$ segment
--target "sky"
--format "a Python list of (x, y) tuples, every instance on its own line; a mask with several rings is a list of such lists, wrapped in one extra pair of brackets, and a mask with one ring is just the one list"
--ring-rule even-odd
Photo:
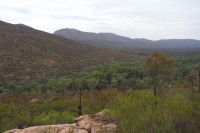
[(200, 0), (0, 0), (0, 20), (11, 23), (15, 24), (20, 23), (30, 26), (34, 28), (51, 33), (59, 29), (66, 28), (74, 28), (82, 31), (93, 32), (111, 32), (119, 35), (126, 36), (132, 38), (145, 38), (154, 40), (163, 39), (184, 39), (196, 39), (200, 40)]

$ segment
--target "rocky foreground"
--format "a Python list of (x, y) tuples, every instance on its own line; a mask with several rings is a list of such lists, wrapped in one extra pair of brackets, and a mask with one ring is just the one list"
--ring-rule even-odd
[(106, 117), (105, 114), (107, 110), (105, 110), (93, 115), (84, 115), (79, 117), (75, 119), (76, 123), (72, 124), (51, 125), (37, 126), (36, 126), (23, 129), (15, 129), (4, 132), (5, 133), (116, 133), (116, 130), (117, 126), (114, 120), (111, 119)]

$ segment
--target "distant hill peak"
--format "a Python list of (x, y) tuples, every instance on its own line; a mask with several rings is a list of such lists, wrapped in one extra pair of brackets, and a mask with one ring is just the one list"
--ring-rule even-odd
[(14, 24), (17, 26), (23, 27), (32, 28), (33, 30), (33, 28), (27, 25), (20, 23), (18, 24)]
[(152, 50), (152, 49), (155, 50), (155, 49), (160, 50), (164, 50), (168, 49), (173, 50), (196, 51), (200, 51), (200, 42), (199, 40), (191, 39), (163, 39), (155, 41), (144, 38), (137, 38), (133, 39), (128, 37), (121, 36), (113, 33), (98, 33), (86, 32), (80, 31), (76, 29), (70, 29), (66, 28), (54, 32), (54, 34), (70, 39), (83, 42), (96, 47), (112, 48), (116, 49), (125, 49)]

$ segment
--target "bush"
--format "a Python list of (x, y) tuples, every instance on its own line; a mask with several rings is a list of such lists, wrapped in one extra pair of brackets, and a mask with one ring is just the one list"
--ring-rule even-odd
[[(118, 122), (118, 128), (120, 133), (125, 133), (130, 132), (134, 133), (143, 132), (160, 132), (164, 133), (173, 132), (198, 132), (199, 128), (200, 118), (200, 103), (199, 94), (195, 94), (187, 90), (177, 90), (174, 95), (166, 94), (159, 97), (155, 98), (152, 92), (148, 91), (133, 91), (132, 94), (126, 97), (122, 95), (118, 96), (111, 102), (107, 106), (111, 111), (111, 115), (116, 118), (117, 118)], [(157, 104), (155, 104), (155, 100), (157, 100)]]
[(6, 104), (0, 103), (0, 132), (2, 132), (9, 129), (16, 128), (23, 128), (24, 126), (28, 126), (31, 122), (30, 116), (25, 112), (22, 111), (19, 106), (17, 106), (14, 104)]
[(52, 111), (54, 110), (50, 111), (47, 113), (43, 113), (38, 115), (33, 118), (33, 125), (44, 125), (57, 124), (61, 124), (68, 123), (68, 124), (73, 122), (74, 118), (74, 114), (71, 113), (66, 111), (62, 112)]

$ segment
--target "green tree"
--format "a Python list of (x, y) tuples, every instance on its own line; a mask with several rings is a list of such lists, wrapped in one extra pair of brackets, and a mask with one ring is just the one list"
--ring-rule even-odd
[(152, 78), (153, 79), (154, 93), (155, 97), (157, 94), (157, 85), (158, 79), (157, 79), (160, 74), (164, 74), (168, 72), (171, 69), (169, 69), (172, 63), (172, 60), (167, 57), (164, 55), (155, 51), (151, 53), (148, 57), (145, 63), (145, 67), (147, 71)]

